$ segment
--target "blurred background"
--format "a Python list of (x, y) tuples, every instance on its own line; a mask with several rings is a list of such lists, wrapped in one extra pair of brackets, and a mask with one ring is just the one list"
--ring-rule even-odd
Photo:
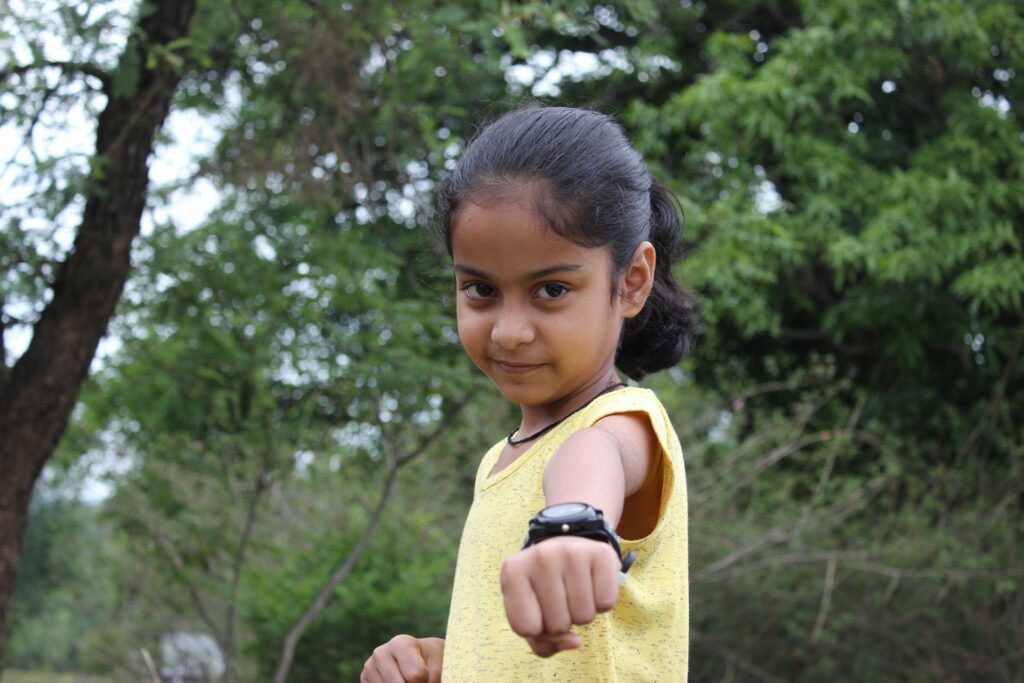
[[(0, 480), (2, 555), (17, 579), (0, 592), (6, 682), (127, 680), (354, 681), (371, 649), (399, 633), (443, 635), (455, 553), (478, 459), (518, 418), (462, 355), (454, 329), (451, 275), (431, 231), (432, 189), (483, 122), (528, 101), (596, 108), (617, 117), (684, 208), (685, 253), (676, 274), (700, 296), (701, 328), (694, 353), (678, 367), (645, 380), (666, 403), (684, 446), (690, 499), (691, 681), (1024, 681), (1024, 127), (1021, 120), (1024, 7), (1014, 0), (889, 0), (548, 2), (259, 0), (0, 2), (0, 349)], [(85, 239), (116, 224), (131, 244), (127, 280), (113, 316), (62, 280)], [(33, 389), (69, 396), (64, 410), (36, 411), (34, 428), (60, 442), (33, 448), (11, 406)], [(103, 337), (97, 349), (70, 324), (43, 346), (49, 310), (70, 299)], [(38, 368), (74, 348), (88, 374), (63, 373), (41, 390)], [(119, 166), (118, 145), (151, 155), (148, 187)], [(97, 206), (109, 207), (110, 224), (95, 220)], [(113, 259), (92, 261), (98, 278)]]

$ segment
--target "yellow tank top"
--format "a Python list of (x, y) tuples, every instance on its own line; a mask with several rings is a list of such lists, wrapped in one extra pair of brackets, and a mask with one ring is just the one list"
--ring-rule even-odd
[[(494, 477), (489, 476), (505, 442), (499, 442), (485, 454), (477, 473), (473, 500), (461, 539), (447, 629), (442, 678), (444, 683), (541, 681), (620, 682), (686, 682), (688, 661), (688, 591), (687, 502), (684, 466), (679, 440), (659, 399), (648, 389), (625, 388), (603, 395), (538, 440), (532, 447)], [(584, 643), (580, 649), (563, 652), (546, 659), (534, 655), (525, 640), (510, 630), (504, 611), (499, 575), (503, 560), (522, 546), (530, 518), (546, 505), (541, 481), (549, 459), (569, 436), (608, 415), (638, 411), (648, 415), (663, 452), (663, 485), (659, 518), (654, 530), (643, 539), (622, 539), (623, 552), (634, 551), (637, 558), (620, 590), (618, 605), (588, 625), (576, 628)]]

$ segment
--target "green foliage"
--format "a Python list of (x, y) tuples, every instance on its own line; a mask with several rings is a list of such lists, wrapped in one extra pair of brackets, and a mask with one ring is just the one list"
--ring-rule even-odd
[(9, 619), (11, 636), (6, 654), (7, 661), (11, 667), (79, 672), (95, 670), (87, 651), (93, 643), (92, 622), (109, 617), (115, 611), (117, 591), (114, 577), (106, 570), (111, 554), (111, 528), (101, 519), (99, 510), (87, 504), (54, 498), (41, 491), (35, 497), (18, 569), (18, 576)]
[(4, 673), (4, 679), (10, 683), (114, 683), (114, 679), (96, 676), (68, 675), (56, 674), (34, 671), (20, 671), (8, 669)]
[[(372, 650), (398, 633), (444, 634), (456, 545), (465, 509), (450, 503), (431, 512), (423, 510), (424, 493), (408, 476), (370, 548), (351, 576), (339, 586), (329, 607), (322, 613), (299, 645), (293, 677), (297, 680), (356, 680)], [(274, 672), (286, 628), (293, 623), (326, 581), (326, 572), (338, 559), (338, 552), (355, 544), (358, 525), (339, 532), (326, 529), (321, 536), (308, 535), (308, 543), (284, 556), (253, 578), (246, 589), (246, 620), (254, 632), (246, 649), (260, 670), (259, 678), (269, 678)], [(439, 480), (440, 490), (453, 490), (448, 483)]]
[[(686, 276), (705, 293), (704, 315), (710, 332), (703, 346), (715, 354), (698, 358), (698, 372), (711, 378), (723, 356), (744, 358), (755, 380), (779, 379), (794, 368), (784, 362), (775, 373), (754, 370), (789, 347), (835, 353), (867, 389), (900, 398), (907, 388), (933, 382), (937, 367), (969, 384), (961, 405), (980, 399), (1013, 354), (1010, 342), (995, 350), (994, 366), (974, 361), (962, 338), (976, 327), (986, 336), (1009, 340), (1020, 327), (1020, 243), (1017, 225), (1021, 210), (1021, 125), (1014, 110), (1003, 111), (1020, 93), (1018, 81), (1004, 76), (1018, 49), (1002, 22), (1022, 27), (1021, 16), (1007, 14), (999, 3), (929, 3), (907, 6), (867, 3), (811, 3), (782, 35), (715, 31), (708, 40), (709, 72), (662, 103), (635, 102), (627, 120), (644, 131), (640, 143), (663, 164), (685, 155), (687, 167), (680, 176), (664, 165), (697, 212), (691, 222), (696, 246)], [(901, 411), (900, 399), (883, 403), (885, 410)], [(778, 199), (764, 201), (769, 188)]]
[[(960, 672), (985, 681), (1009, 677), (1019, 668), (1018, 653), (1010, 643), (1022, 630), (1017, 616), (1021, 517), (1017, 506), (1021, 464), (1018, 460), (1009, 476), (991, 477), (991, 460), (964, 458), (955, 465), (925, 467), (918, 435), (892, 436), (878, 420), (866, 418), (871, 398), (861, 395), (849, 413), (835, 412), (835, 396), (850, 396), (851, 385), (835, 386), (826, 370), (783, 385), (760, 388), (719, 407), (696, 395), (673, 392), (670, 378), (658, 379), (659, 395), (676, 397), (667, 403), (686, 445), (690, 506), (691, 626), (693, 630), (691, 676), (702, 681), (732, 674), (741, 679), (903, 681), (941, 679)], [(787, 396), (796, 397), (796, 414), (780, 409)], [(813, 428), (812, 423), (832, 425), (827, 431)], [(935, 647), (935, 638), (954, 647)], [(758, 429), (748, 429), (756, 414)]]
[[(72, 241), (70, 228), (83, 205), (94, 149), (88, 144), (103, 100), (99, 79), (85, 71), (114, 71), (121, 45), (116, 37), (126, 19), (123, 8), (108, 0), (56, 7), (43, 3), (2, 4), (0, 12), (0, 125), (5, 141), (3, 181), (5, 190), (0, 197), (0, 296), (5, 327), (26, 329), (38, 319), (58, 264)], [(61, 144), (53, 144), (49, 132), (65, 130), (70, 119), (77, 121), (83, 134)]]
[[(692, 677), (782, 680), (1013, 680), (1020, 672), (1021, 612), (1022, 352), (1024, 132), (1020, 119), (1024, 18), (1017, 4), (994, 0), (659, 3), (344, 3), (202, 2), (192, 36), (163, 55), (185, 70), (177, 106), (206, 113), (220, 141), (199, 169), (222, 193), (218, 209), (190, 233), (159, 220), (136, 252), (138, 267), (111, 331), (122, 344), (93, 379), (60, 457), (66, 470), (116, 449), (130, 466), (109, 506), (123, 610), (95, 631), (88, 657), (108, 664), (172, 628), (209, 629), (223, 642), (233, 617), (240, 676), (268, 677), (285, 633), (367, 525), (390, 454), (412, 452), (446, 416), (459, 415), (400, 481), (373, 543), (299, 645), (292, 680), (351, 680), (373, 647), (399, 632), (436, 635), (443, 628), (454, 546), (481, 450), (511, 423), (511, 414), (468, 366), (456, 342), (445, 262), (427, 235), (434, 184), (485, 119), (531, 95), (556, 103), (593, 106), (619, 115), (657, 175), (675, 189), (686, 214), (686, 255), (678, 275), (701, 296), (702, 327), (695, 354), (681, 368), (651, 379), (684, 439), (691, 497)], [(22, 157), (31, 192), (0, 231), (0, 301), (31, 323), (54, 272), (53, 224), (83, 196), (88, 154)], [(111, 68), (108, 13), (21, 16), (33, 61), (46, 59), (38, 33), (52, 31), (74, 46), (73, 57)], [(66, 89), (47, 100), (42, 68), (3, 81), (2, 117), (25, 130), (36, 110), (49, 117), (74, 99), (93, 112), (96, 98)], [(18, 585), (23, 614), (11, 635), (29, 665), (44, 661), (35, 636), (47, 622), (36, 608), (79, 579)], [(54, 653), (53, 667), (86, 661)], [(56, 540), (59, 530), (39, 524), (37, 533)], [(52, 614), (79, 615), (64, 603)]]
[(129, 49), (126, 49), (121, 60), (111, 74), (111, 96), (118, 98), (127, 98), (134, 94), (138, 86), (139, 65), (143, 56), (138, 45), (140, 38), (136, 29), (129, 38)]

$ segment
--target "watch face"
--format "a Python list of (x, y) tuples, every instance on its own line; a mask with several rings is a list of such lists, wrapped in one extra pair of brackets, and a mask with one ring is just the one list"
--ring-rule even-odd
[(543, 512), (544, 517), (550, 519), (560, 519), (576, 517), (587, 510), (588, 506), (581, 503), (565, 503), (546, 508)]

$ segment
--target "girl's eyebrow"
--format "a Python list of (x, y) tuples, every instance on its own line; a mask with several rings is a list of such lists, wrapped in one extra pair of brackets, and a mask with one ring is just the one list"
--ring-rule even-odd
[[(528, 273), (521, 278), (522, 281), (528, 281), (537, 279), (561, 272), (569, 272), (581, 270), (583, 266), (579, 264), (563, 263), (559, 263)], [(472, 267), (459, 264), (454, 264), (453, 269), (458, 272), (488, 280), (495, 279), (485, 272)]]

